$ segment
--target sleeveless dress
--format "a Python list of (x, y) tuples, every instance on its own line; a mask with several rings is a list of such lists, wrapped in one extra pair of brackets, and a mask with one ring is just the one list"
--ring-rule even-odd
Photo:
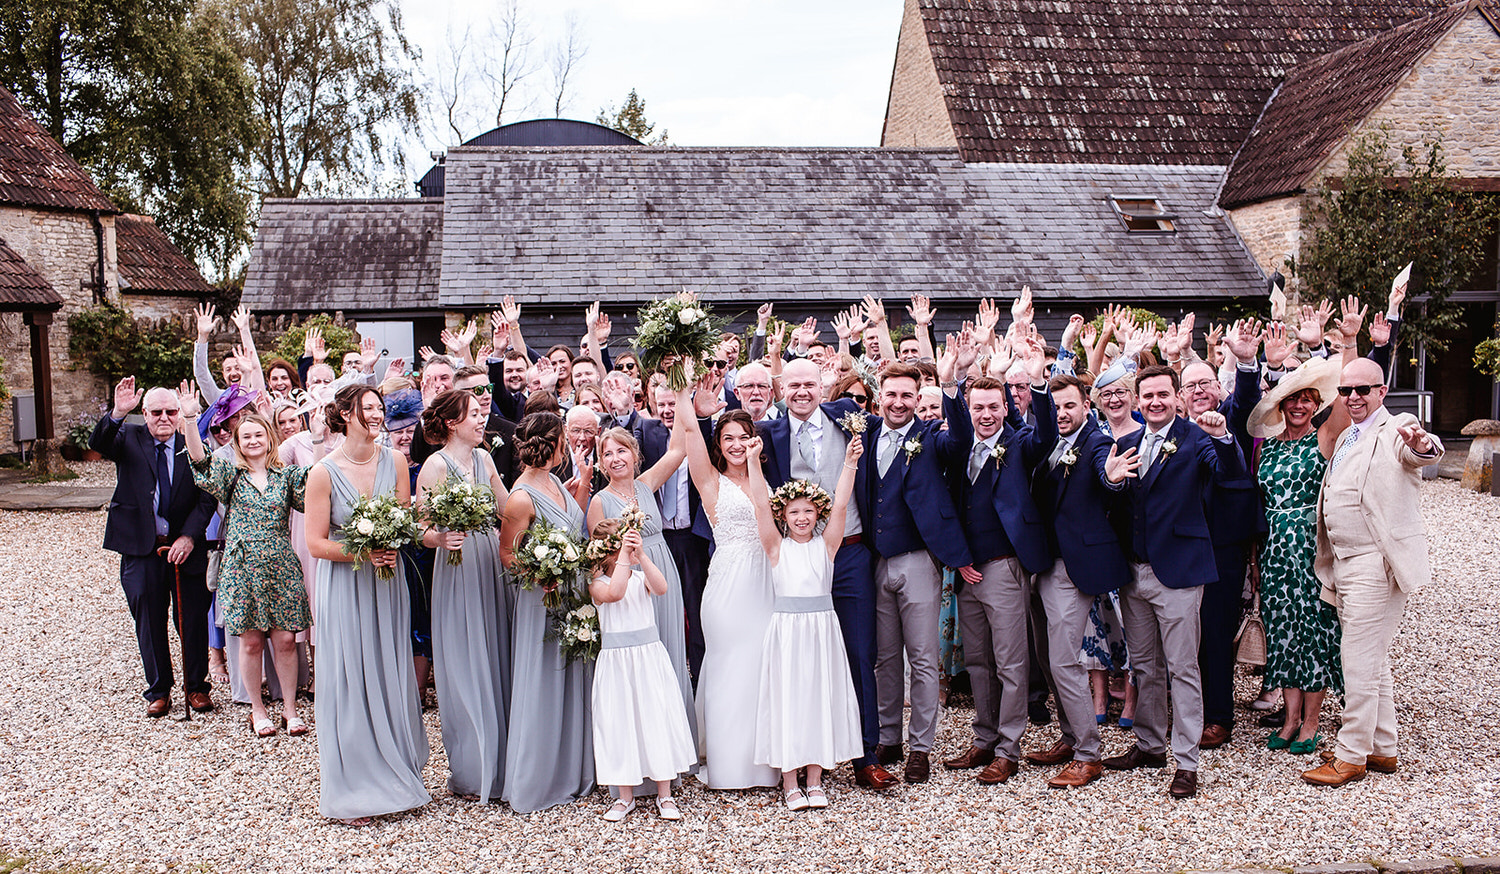
[(697, 763), (697, 753), (678, 687), (678, 680), (657, 633), (651, 594), (646, 590), (644, 573), (637, 568), (631, 572), (624, 597), (618, 602), (597, 604), (603, 644), (595, 666), (592, 696), (594, 753), (598, 783), (608, 786), (633, 786), (642, 781), (671, 781)]
[(1262, 442), (1256, 475), (1265, 499), (1269, 532), (1259, 551), (1261, 610), (1267, 641), (1267, 662), (1264, 679), (1266, 688), (1343, 691), (1339, 623), (1335, 608), (1320, 599), (1320, 583), (1313, 570), (1316, 554), (1316, 506), (1327, 462), (1319, 451), (1316, 430), (1299, 440), (1268, 439)]
[[(517, 812), (528, 813), (563, 804), (589, 793), (595, 785), (590, 712), (592, 664), (585, 661), (566, 662), (555, 638), (549, 640), (550, 623), (540, 586), (526, 591), (516, 586), (512, 630), (512, 681), (503, 798)], [(581, 539), (585, 515), (554, 474), (552, 483), (562, 494), (566, 505), (560, 508), (548, 496), (521, 482), (514, 487), (531, 496), (537, 516)], [(585, 598), (581, 576), (575, 584)]]
[(713, 530), (716, 548), (710, 563), (701, 609), (705, 649), (696, 701), (700, 742), (707, 767), (699, 775), (710, 789), (736, 789), (777, 785), (780, 775), (775, 769), (755, 763), (755, 741), (762, 658), (774, 597), (752, 502), (738, 486), (720, 473), (718, 502)]
[[(350, 563), (318, 560), (316, 598), (322, 619), (315, 655), (319, 687), (315, 702), (321, 780), (320, 811), (325, 817), (343, 819), (386, 814), (415, 808), (431, 801), (420, 774), (429, 757), (428, 739), (421, 718), (412, 663), (407, 594), (398, 563), (396, 579), (378, 580), (372, 564), (365, 561), (357, 572)], [(324, 460), (332, 482), (330, 534), (337, 541), (360, 494), (333, 462)], [(397, 470), (394, 451), (381, 448), (374, 484), (374, 494), (395, 494)]]
[[(456, 795), (477, 795), (482, 803), (500, 797), (503, 789), (511, 667), (511, 622), (503, 589), (505, 583), (498, 555), (498, 533), (493, 527), (468, 533), (462, 548), (463, 564), (448, 565), (446, 549), (438, 548), (434, 564), (432, 594), (432, 638), (434, 677), (439, 706), (443, 743), (450, 765), (449, 789)], [(428, 461), (441, 458), (450, 478), (464, 476), (448, 455), (440, 450)], [(482, 450), (474, 449), (471, 459), (474, 471), (484, 471)]]
[(806, 544), (787, 538), (782, 539), (778, 564), (771, 571), (775, 594), (774, 611), (766, 632), (757, 711), (755, 761), (783, 772), (815, 764), (829, 770), (863, 755), (861, 722), (845, 646), (831, 595), (833, 568), (823, 537), (815, 537)]

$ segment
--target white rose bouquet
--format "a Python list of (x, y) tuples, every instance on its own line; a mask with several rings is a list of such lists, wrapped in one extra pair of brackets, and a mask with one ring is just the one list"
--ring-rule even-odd
[(555, 526), (538, 516), (527, 530), (520, 545), (515, 551), (511, 569), (512, 575), (526, 591), (540, 585), (544, 593), (542, 604), (551, 611), (570, 609), (578, 575), (585, 566), (585, 550), (569, 533)]
[(709, 308), (689, 292), (682, 292), (669, 299), (654, 302), (638, 311), (638, 327), (633, 343), (640, 351), (640, 363), (646, 374), (654, 372), (665, 362), (670, 361), (666, 373), (669, 386), (674, 392), (687, 386), (684, 364), (690, 360), (695, 362), (695, 371), (702, 374), (708, 361), (716, 353), (721, 342), (722, 320), (713, 317)]
[[(356, 557), (352, 568), (357, 572), (371, 552), (378, 549), (397, 549), (418, 539), (421, 533), (416, 514), (411, 510), (400, 505), (393, 496), (383, 495), (372, 497), (361, 497), (353, 506), (348, 520), (342, 530), (344, 551)], [(389, 580), (395, 577), (395, 568), (378, 566), (374, 569), (379, 580)]]
[(553, 631), (558, 639), (560, 652), (570, 662), (577, 660), (594, 661), (600, 652), (602, 633), (600, 627), (597, 608), (591, 602), (585, 601), (569, 609), (553, 611)]
[[(449, 476), (440, 488), (427, 494), (424, 506), (424, 513), (429, 524), (441, 531), (468, 532), (493, 528), (495, 519), (495, 495), (488, 486), (476, 484), (460, 476)], [(461, 565), (463, 561), (462, 548), (447, 551), (447, 565)]]

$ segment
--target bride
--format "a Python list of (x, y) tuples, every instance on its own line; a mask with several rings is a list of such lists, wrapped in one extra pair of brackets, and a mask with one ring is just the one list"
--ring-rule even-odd
[[(766, 556), (760, 541), (754, 508), (746, 491), (749, 487), (748, 464), (760, 464), (761, 441), (747, 412), (736, 410), (723, 413), (714, 430), (712, 446), (706, 446), (699, 428), (686, 428), (689, 471), (713, 530), (715, 546), (702, 599), (701, 620), (705, 647), (696, 700), (700, 742), (706, 765), (698, 776), (712, 789), (734, 789), (776, 785), (779, 776), (772, 768), (755, 764), (755, 732), (763, 642), (772, 613), (774, 597)], [(691, 409), (687, 389), (679, 395), (678, 411)], [(713, 411), (699, 409), (700, 416)]]

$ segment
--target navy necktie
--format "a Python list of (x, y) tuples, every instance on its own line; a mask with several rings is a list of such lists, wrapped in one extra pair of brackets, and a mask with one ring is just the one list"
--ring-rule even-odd
[(167, 519), (171, 493), (171, 484), (168, 458), (166, 453), (167, 445), (157, 441), (155, 445), (156, 451), (156, 479), (157, 515), (164, 520)]

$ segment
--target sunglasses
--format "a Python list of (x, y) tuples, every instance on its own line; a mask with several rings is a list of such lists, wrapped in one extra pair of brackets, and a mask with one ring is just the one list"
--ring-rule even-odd
[(180, 413), (180, 409), (173, 409), (151, 410), (145, 410), (146, 415), (156, 417), (166, 417), (168, 418), (177, 416)]
[(1361, 397), (1366, 397), (1374, 390), (1384, 386), (1376, 385), (1360, 385), (1358, 386), (1339, 386), (1337, 390), (1340, 395), (1347, 398), (1356, 393)]
[(708, 362), (709, 366), (719, 370), (725, 370), (728, 365), (728, 361), (721, 359), (717, 359)]
[(855, 401), (859, 403), (864, 403), (868, 401), (868, 395), (849, 392), (844, 392), (839, 396), (843, 399), (847, 399)]
[(210, 434), (222, 434), (227, 432), (227, 427), (222, 424), (210, 426), (209, 431)]
[(490, 394), (493, 390), (493, 384), (488, 383), (471, 386), (467, 389), (476, 394)]
[(619, 363), (619, 369), (626, 370), (636, 370), (637, 366), (636, 362), (627, 360)]

